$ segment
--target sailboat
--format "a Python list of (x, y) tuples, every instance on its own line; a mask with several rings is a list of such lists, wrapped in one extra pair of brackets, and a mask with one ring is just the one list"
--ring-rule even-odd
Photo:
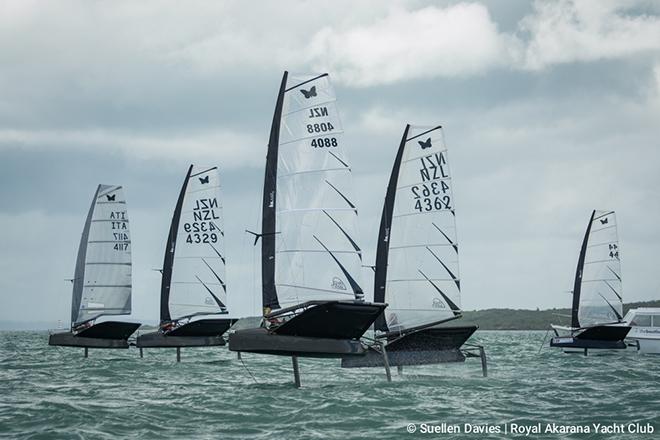
[(351, 169), (343, 139), (335, 94), (328, 74), (292, 76), (285, 72), (281, 82), (268, 145), (263, 193), (261, 234), (254, 234), (261, 242), (263, 324), (260, 328), (237, 331), (229, 335), (229, 349), (235, 351), (294, 356), (294, 371), (297, 365), (297, 356), (328, 358), (364, 354), (366, 349), (359, 339), (387, 305), (365, 302), (360, 280), (362, 253), (357, 240), (357, 209), (351, 194)]
[(87, 215), (79, 247), (73, 282), (71, 317), (71, 331), (51, 334), (49, 338), (49, 345), (84, 347), (86, 357), (90, 348), (129, 348), (128, 339), (139, 327), (140, 323), (106, 320), (102, 317), (118, 315), (131, 315), (131, 243), (127, 210), (122, 186), (100, 184), (97, 188)]
[(177, 360), (180, 360), (180, 347), (216, 346), (226, 344), (222, 336), (232, 324), (227, 303), (227, 290), (225, 272), (224, 235), (219, 174), (217, 167), (198, 167), (190, 165), (181, 188), (171, 222), (163, 263), (160, 299), (160, 323), (158, 331), (138, 336), (136, 345), (140, 348), (153, 347), (177, 347)]
[[(450, 326), (446, 323), (461, 318), (461, 284), (458, 259), (459, 247), (456, 231), (456, 215), (448, 157), (441, 126), (424, 127), (407, 125), (399, 146), (388, 185), (379, 228), (374, 279), (374, 301), (389, 303), (388, 309), (375, 321), (376, 338), (381, 342), (382, 350), (371, 350), (367, 356), (360, 358), (343, 358), (342, 367), (357, 367), (380, 366), (385, 362), (398, 366), (464, 361), (472, 352), (465, 352), (460, 349), (477, 329), (476, 325)], [(481, 348), (482, 363), (486, 359)]]
[(627, 345), (624, 341), (631, 327), (623, 322), (623, 308), (621, 271), (616, 217), (614, 211), (602, 211), (594, 210), (591, 215), (582, 244), (577, 265), (573, 291), (571, 326), (552, 325), (555, 335), (550, 341), (550, 346), (563, 348), (565, 352), (577, 352), (587, 354), (589, 349), (625, 349)]

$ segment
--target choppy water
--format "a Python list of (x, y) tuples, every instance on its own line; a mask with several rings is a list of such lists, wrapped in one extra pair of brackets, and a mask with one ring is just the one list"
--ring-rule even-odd
[[(81, 349), (47, 347), (47, 333), (31, 332), (0, 332), (0, 438), (89, 438), (98, 439), (139, 438), (248, 438), (252, 439), (341, 438), (395, 439), (407, 438), (526, 438), (509, 432), (491, 435), (420, 433), (421, 424), (470, 424), (485, 425), (556, 423), (566, 425), (599, 423), (652, 423), (654, 434), (554, 434), (532, 435), (527, 438), (660, 438), (660, 356), (619, 355), (593, 356), (566, 355), (546, 347), (537, 354), (544, 332), (477, 332), (472, 341), (486, 346), (489, 359), (489, 378), (482, 378), (478, 359), (470, 359), (464, 364), (409, 367), (389, 385), (381, 369), (341, 369), (335, 360), (300, 359), (303, 389), (293, 388), (290, 358), (243, 354), (243, 360), (254, 380), (236, 356), (225, 348), (183, 349), (181, 364), (175, 362), (175, 349), (147, 350), (141, 360), (137, 350), (90, 350), (90, 357), (84, 360)], [(406, 430), (409, 423), (417, 424), (417, 433), (409, 434)]]

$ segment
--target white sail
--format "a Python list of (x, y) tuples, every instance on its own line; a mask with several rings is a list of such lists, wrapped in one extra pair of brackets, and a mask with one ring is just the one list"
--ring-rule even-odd
[(621, 271), (616, 218), (614, 211), (595, 211), (593, 217), (588, 237), (582, 272), (578, 318), (580, 326), (617, 322), (621, 320), (623, 313)]
[(172, 262), (168, 301), (169, 319), (173, 320), (200, 315), (217, 314), (228, 314), (227, 306), (224, 243), (224, 228), (222, 210), (220, 178), (217, 167), (203, 167), (193, 166), (186, 180), (184, 197), (179, 212), (175, 212), (174, 220), (178, 220), (175, 246), (167, 251), (175, 251)]
[(73, 326), (96, 318), (103, 315), (122, 315), (131, 313), (131, 243), (127, 210), (122, 186), (99, 185), (90, 208), (80, 243), (73, 289), (72, 322)]
[(390, 230), (385, 240), (389, 240), (389, 250), (384, 299), (389, 305), (385, 312), (387, 327), (391, 332), (428, 324), (451, 318), (460, 314), (460, 284), (458, 260), (458, 243), (456, 231), (454, 202), (448, 158), (441, 127), (409, 126), (403, 148), (398, 174)]
[(352, 300), (363, 296), (360, 286), (361, 253), (357, 244), (357, 212), (352, 195), (351, 169), (343, 139), (343, 129), (337, 110), (335, 93), (327, 75), (315, 76), (292, 76), (287, 79), (283, 100), (278, 149), (276, 200), (275, 264), (275, 283), (279, 305), (284, 308), (312, 300)]

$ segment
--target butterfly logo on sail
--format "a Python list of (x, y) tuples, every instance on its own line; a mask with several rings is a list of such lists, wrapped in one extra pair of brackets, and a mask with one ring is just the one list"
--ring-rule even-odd
[(106, 195), (107, 201), (115, 201), (116, 195), (117, 194), (112, 194), (114, 195)]
[(306, 99), (308, 99), (311, 97), (316, 97), (317, 95), (316, 90), (316, 86), (312, 86), (309, 90), (310, 91), (307, 91), (303, 89), (300, 90)]
[(201, 184), (208, 184), (209, 182), (210, 176), (208, 175), (204, 177), (199, 177), (199, 180)]
[(608, 223), (608, 218), (605, 218), (600, 220), (601, 224), (603, 224), (604, 225)]
[(341, 279), (337, 277), (333, 277), (332, 281), (331, 286), (333, 289), (342, 290), (347, 290), (347, 289), (344, 283)]
[(422, 149), (427, 149), (432, 147), (431, 139), (430, 137), (425, 141), (418, 141), (418, 142)]

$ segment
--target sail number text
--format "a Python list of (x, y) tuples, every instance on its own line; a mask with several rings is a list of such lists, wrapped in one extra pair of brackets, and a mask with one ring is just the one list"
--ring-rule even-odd
[(127, 232), (128, 230), (128, 220), (126, 216), (126, 211), (112, 211), (109, 216), (111, 227), (112, 241), (113, 245), (112, 249), (116, 251), (128, 251), (130, 240)]
[(192, 212), (193, 216), (192, 221), (183, 223), (183, 228), (186, 234), (186, 243), (194, 244), (205, 243), (217, 243), (221, 231), (214, 221), (219, 221), (220, 217), (218, 214), (219, 206), (216, 198), (203, 198), (195, 201)]
[(444, 179), (449, 178), (445, 155), (441, 152), (432, 155), (426, 156), (420, 158), (421, 167), (419, 169), (421, 179), (423, 183), (410, 187), (414, 202), (414, 209), (419, 212), (438, 210), (449, 210), (453, 209), (451, 205), (451, 196), (450, 187)]

